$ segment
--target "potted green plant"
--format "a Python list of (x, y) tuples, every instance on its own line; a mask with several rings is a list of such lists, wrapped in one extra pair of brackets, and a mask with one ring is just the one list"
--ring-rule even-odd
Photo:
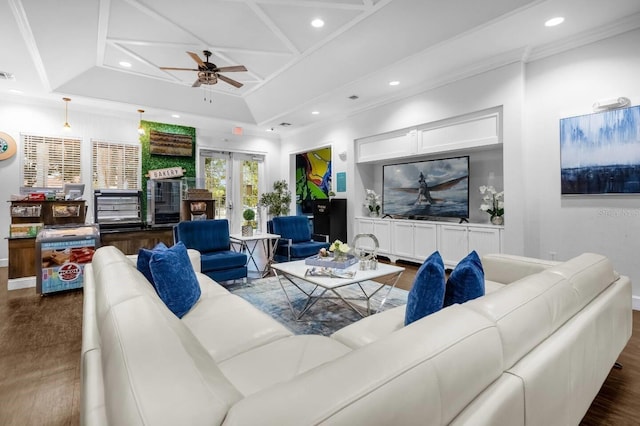
[(243, 211), (243, 217), (246, 223), (242, 227), (242, 236), (252, 236), (255, 222), (255, 210), (248, 208)]
[(289, 213), (291, 200), (291, 193), (288, 188), (288, 183), (284, 180), (274, 181), (273, 187), (273, 191), (262, 194), (260, 198), (259, 205), (266, 207), (268, 215), (275, 216), (287, 215)]

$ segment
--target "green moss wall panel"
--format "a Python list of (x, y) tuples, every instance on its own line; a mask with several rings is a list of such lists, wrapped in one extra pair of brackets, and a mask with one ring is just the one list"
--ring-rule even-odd
[[(140, 141), (142, 149), (142, 180), (143, 202), (143, 218), (146, 219), (147, 205), (147, 193), (148, 171), (152, 170), (175, 167), (182, 167), (185, 171), (184, 176), (196, 178), (196, 166), (195, 162), (196, 142), (196, 128), (170, 124), (153, 122), (143, 120), (140, 125), (144, 130), (144, 134), (140, 135)], [(152, 155), (150, 152), (150, 134), (152, 130), (160, 132), (178, 135), (187, 135), (192, 137), (192, 153), (191, 157), (185, 157), (158, 155)]]

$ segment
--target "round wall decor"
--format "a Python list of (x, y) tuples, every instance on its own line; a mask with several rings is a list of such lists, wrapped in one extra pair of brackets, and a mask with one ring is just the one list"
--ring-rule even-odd
[(15, 141), (11, 136), (4, 132), (0, 132), (0, 160), (8, 159), (15, 155), (17, 151), (17, 145)]

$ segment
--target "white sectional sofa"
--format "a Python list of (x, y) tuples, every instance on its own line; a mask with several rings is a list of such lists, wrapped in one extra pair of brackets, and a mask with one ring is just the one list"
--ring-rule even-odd
[[(81, 397), (81, 424), (86, 425), (307, 425), (311, 424), (372, 425), (564, 425), (578, 424), (631, 335), (631, 286), (628, 278), (617, 274), (606, 257), (586, 253), (562, 264), (506, 255), (492, 255), (483, 257), (487, 289), (492, 291), (479, 299), (447, 308), (404, 327), (404, 307), (395, 308), (366, 318), (329, 336), (294, 336), (285, 327), (206, 277), (198, 273), (202, 296), (189, 313), (179, 320), (165, 306), (133, 262), (112, 246), (98, 249), (91, 265), (87, 266), (84, 308)], [(197, 253), (191, 253), (197, 271)]]

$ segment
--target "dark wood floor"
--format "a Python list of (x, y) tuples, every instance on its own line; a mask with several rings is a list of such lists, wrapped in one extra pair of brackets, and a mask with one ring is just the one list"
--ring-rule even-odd
[[(41, 297), (36, 295), (35, 288), (7, 291), (7, 268), (0, 268), (0, 425), (79, 425), (79, 356), (81, 347), (82, 291), (77, 291)], [(625, 367), (621, 370), (613, 369), (581, 424), (586, 426), (599, 425), (640, 425), (640, 312), (634, 312), (634, 334), (619, 360)], [(410, 289), (418, 266), (410, 264), (403, 264), (407, 269), (398, 284), (400, 288)]]

